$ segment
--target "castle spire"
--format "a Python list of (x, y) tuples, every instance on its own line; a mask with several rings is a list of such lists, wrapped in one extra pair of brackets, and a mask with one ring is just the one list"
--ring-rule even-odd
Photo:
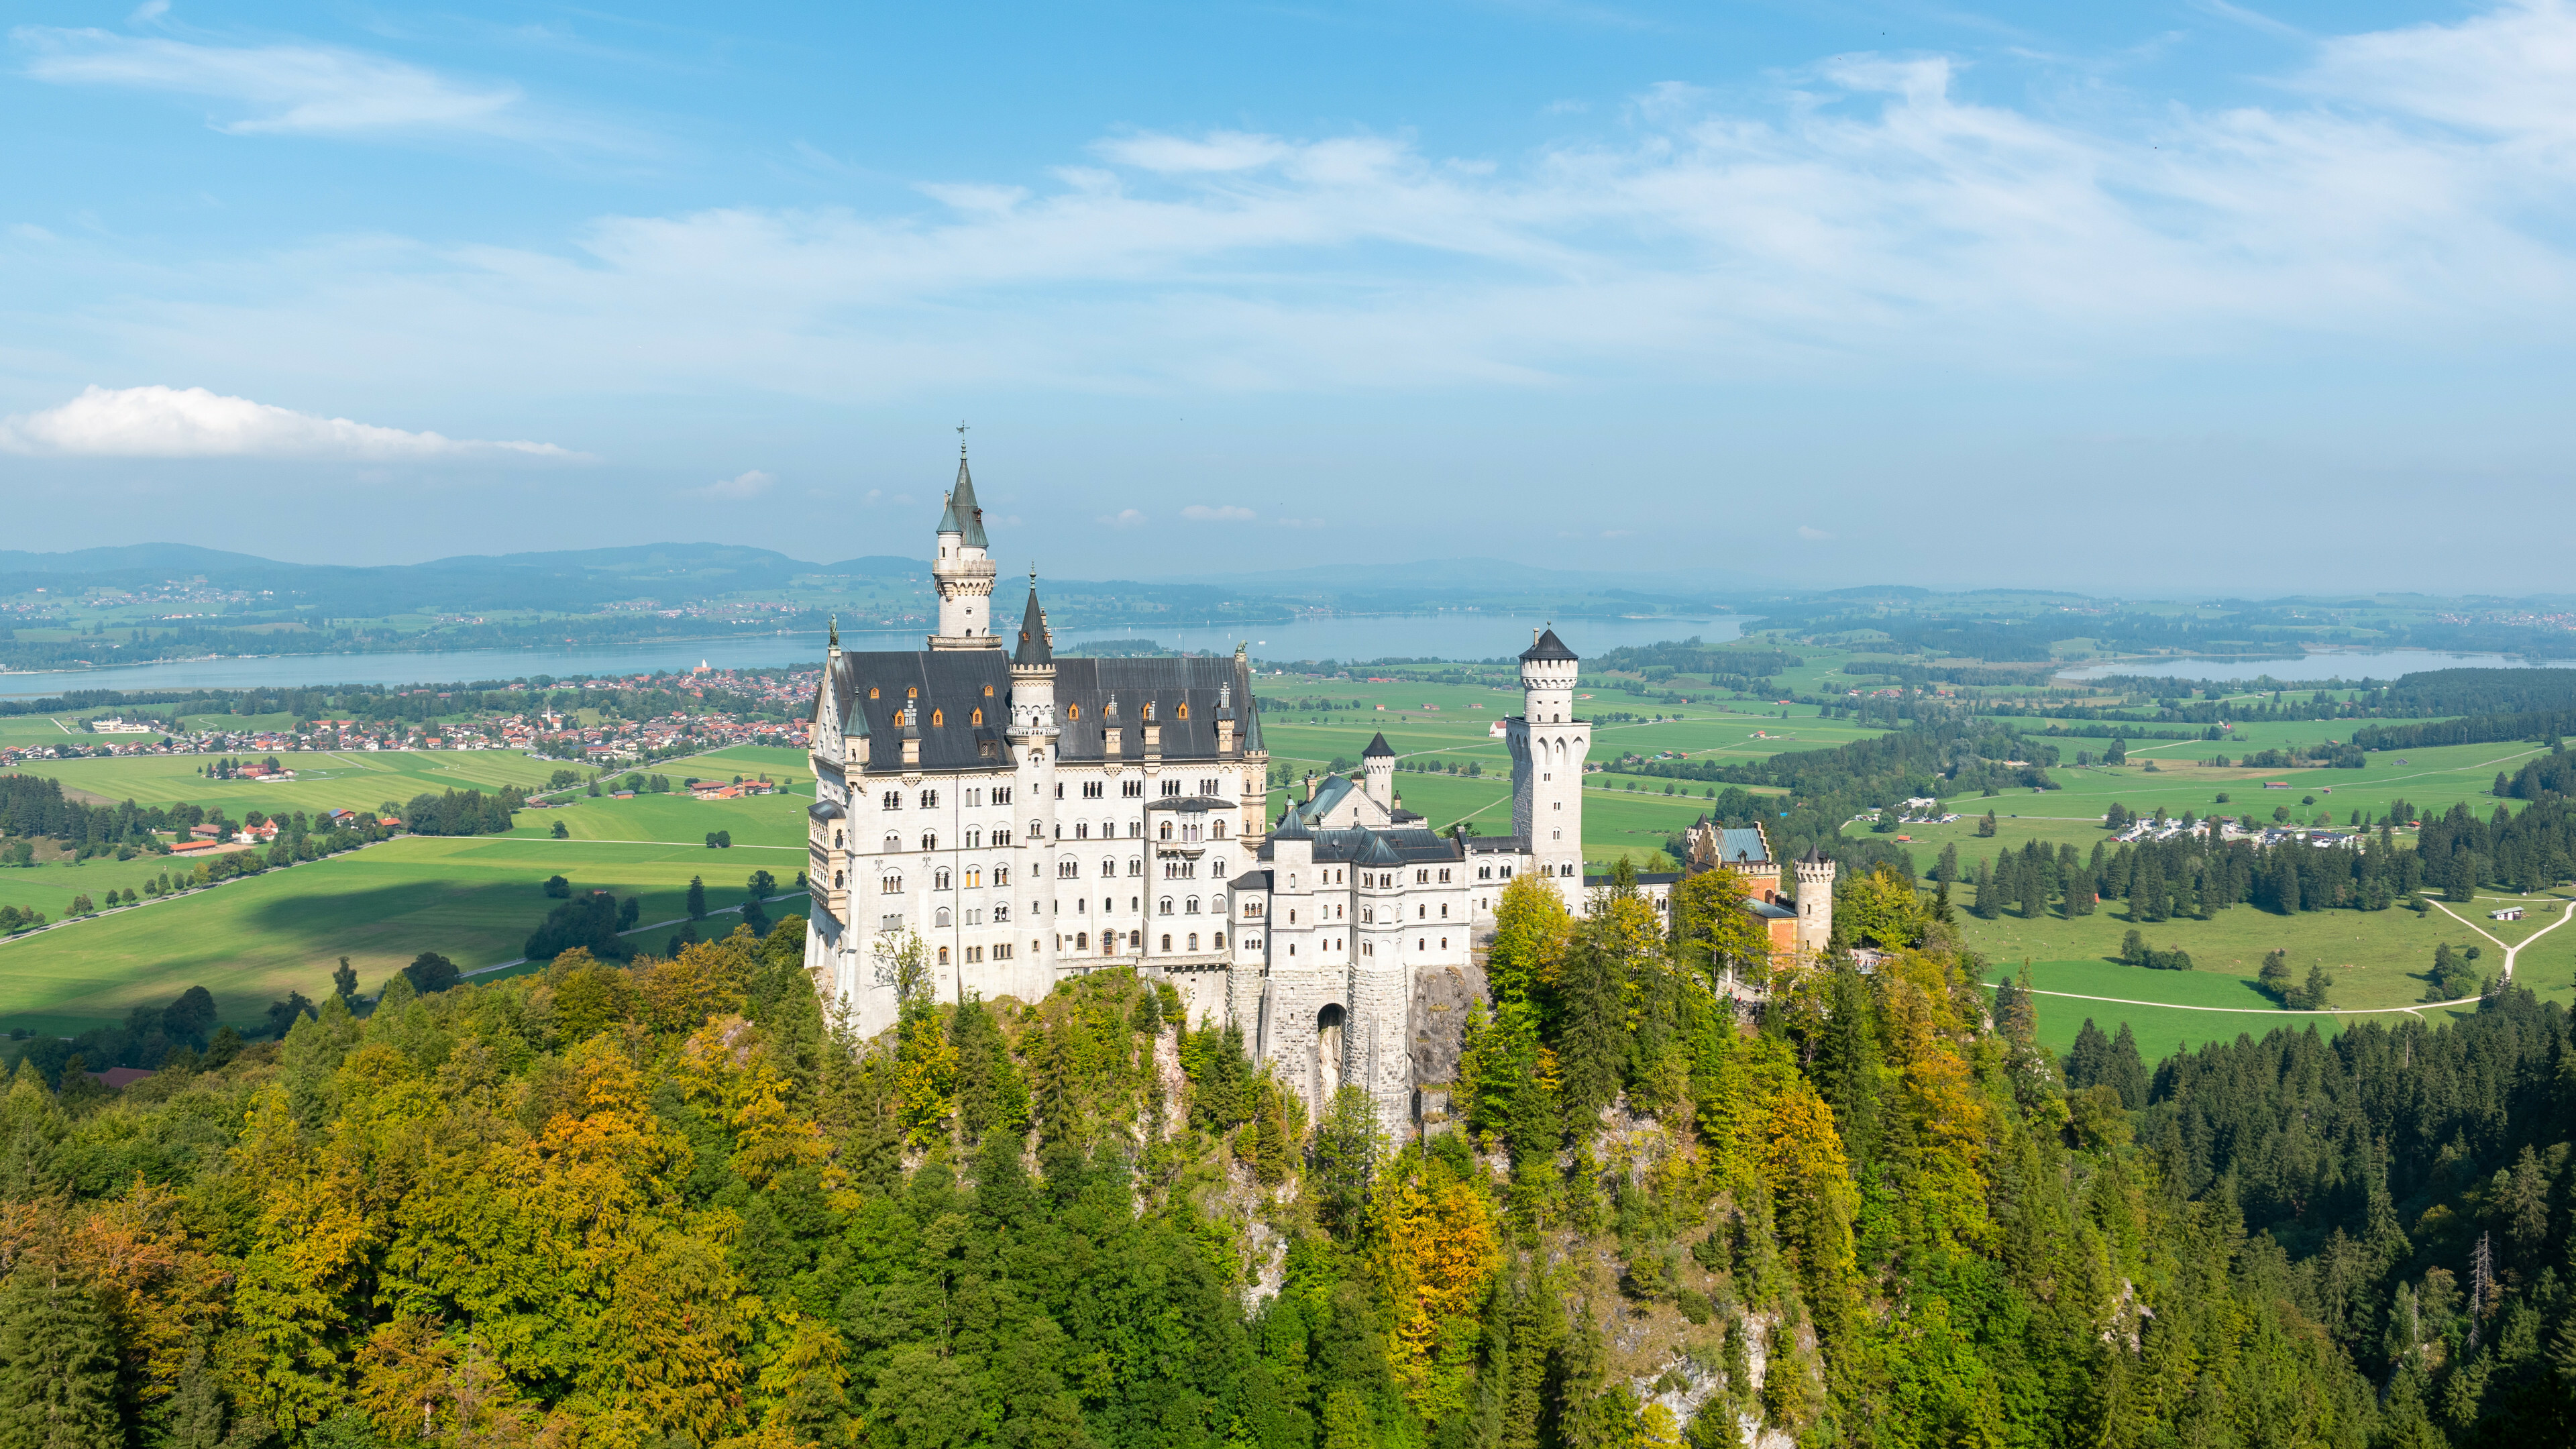
[(1052, 648), (1036, 587), (1035, 572), (1032, 568), (1029, 590), (1013, 661), (1015, 665), (1032, 668), (1052, 665)]

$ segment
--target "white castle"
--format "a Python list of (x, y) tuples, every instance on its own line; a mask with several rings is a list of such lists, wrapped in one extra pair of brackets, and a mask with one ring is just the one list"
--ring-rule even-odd
[[(1276, 822), (1266, 820), (1267, 756), (1247, 658), (1058, 659), (1033, 577), (1015, 636), (993, 630), (995, 570), (963, 448), (937, 531), (938, 626), (921, 652), (843, 652), (834, 629), (809, 733), (818, 794), (810, 813), (808, 972), (871, 1035), (897, 1018), (896, 955), (916, 936), (937, 995), (1042, 999), (1067, 975), (1126, 966), (1175, 984), (1191, 1021), (1239, 1025), (1255, 1060), (1272, 1064), (1317, 1114), (1344, 1083), (1365, 1087), (1391, 1131), (1412, 1121), (1424, 998), (1461, 1002), (1482, 983), (1477, 957), (1504, 885), (1534, 872), (1579, 913), (1609, 880), (1582, 874), (1582, 778), (1592, 727), (1573, 713), (1579, 659), (1549, 628), (1521, 655), (1522, 713), (1504, 722), (1513, 765), (1512, 836), (1441, 835), (1394, 794), (1395, 754), (1380, 734), (1365, 750), (1360, 780), (1315, 777)], [(1831, 863), (1800, 863), (1801, 908), (1791, 911), (1775, 889), (1757, 892), (1778, 944), (1813, 954), (1830, 934)], [(1707, 835), (1726, 863), (1777, 884), (1779, 866), (1759, 829)], [(1640, 890), (1662, 911), (1677, 875), (1645, 875)]]

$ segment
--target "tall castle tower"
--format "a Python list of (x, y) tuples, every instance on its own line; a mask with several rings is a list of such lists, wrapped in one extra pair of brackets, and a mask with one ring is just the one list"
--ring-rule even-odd
[(1002, 641), (994, 631), (989, 610), (997, 571), (987, 552), (988, 543), (967, 463), (965, 445), (961, 439), (960, 465), (953, 489), (947, 496), (937, 531), (937, 552), (931, 568), (938, 595), (938, 629), (927, 640), (933, 650), (1002, 648)]
[(1380, 731), (1375, 735), (1363, 752), (1362, 760), (1365, 794), (1382, 808), (1391, 811), (1394, 807), (1393, 775), (1396, 755)]
[(1812, 846), (1807, 854), (1795, 862), (1797, 920), (1795, 927), (1795, 949), (1802, 958), (1820, 957), (1825, 953), (1832, 931), (1833, 889), (1837, 871), (1835, 862), (1823, 856), (1819, 849)]
[(1549, 627), (1540, 632), (1530, 649), (1520, 655), (1524, 713), (1507, 722), (1507, 741), (1513, 762), (1513, 827), (1538, 867), (1576, 911), (1582, 907), (1582, 773), (1590, 742), (1590, 724), (1574, 718), (1572, 706), (1580, 661)]

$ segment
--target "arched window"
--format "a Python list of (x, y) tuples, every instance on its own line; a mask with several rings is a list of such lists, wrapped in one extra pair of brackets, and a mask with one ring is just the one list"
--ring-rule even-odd
[(1131, 858), (1128, 862), (1127, 874), (1131, 877), (1141, 877), (1142, 858)]
[(1033, 839), (1044, 839), (1044, 829), (1041, 821), (1033, 818), (1030, 823), (1028, 833)]
[(983, 697), (990, 698), (994, 696), (994, 685), (987, 684), (982, 687), (982, 693)]
[(996, 923), (1004, 923), (1010, 919), (1010, 905), (1006, 902), (997, 902), (992, 909), (992, 920)]
[(1067, 712), (1068, 719), (1078, 721), (1080, 717), (1080, 707), (1079, 703), (1068, 705)]
[(1159, 900), (1158, 913), (1167, 917), (1174, 913), (1175, 904), (1173, 898), (1164, 897)]
[[(935, 911), (934, 926), (939, 929), (947, 929), (952, 925), (951, 911), (947, 908), (943, 907)], [(942, 948), (942, 964), (946, 964), (945, 953), (945, 948)]]
[(1006, 887), (1010, 882), (1010, 868), (1006, 865), (997, 865), (993, 867), (992, 878), (992, 884), (997, 887)]
[(1161, 822), (1159, 826), (1158, 839), (1164, 841), (1170, 841), (1173, 837), (1173, 823), (1167, 819)]
[(879, 698), (879, 689), (875, 686), (870, 686), (867, 697), (871, 700), (875, 700)]
[(837, 850), (843, 847), (844, 832), (836, 827), (833, 834), (833, 848)]
[(964, 848), (971, 849), (978, 848), (981, 843), (981, 831), (970, 829), (965, 832), (964, 843)]
[(1177, 706), (1177, 718), (1186, 721), (1189, 717), (1189, 707), (1187, 701), (1182, 701)]
[(943, 946), (938, 949), (937, 964), (944, 967), (950, 964), (950, 948)]
[(1187, 949), (1194, 952), (1199, 949), (1199, 939), (1197, 933), (1190, 933), (1187, 938)]
[(1077, 932), (1075, 938), (1075, 949), (1080, 950), (1088, 950), (1087, 932)]
[(901, 876), (892, 874), (881, 877), (881, 893), (889, 895), (901, 894), (902, 889)]
[(1185, 899), (1185, 914), (1200, 914), (1201, 898), (1193, 895)]
[(925, 831), (921, 837), (920, 849), (926, 852), (937, 850), (937, 836), (935, 831)]
[(1006, 848), (1012, 844), (1011, 831), (1007, 829), (1001, 829), (993, 832), (992, 843), (996, 848)]
[(1114, 878), (1117, 873), (1117, 862), (1113, 859), (1104, 858), (1101, 862), (1100, 874), (1105, 878)]
[(951, 872), (945, 867), (936, 870), (934, 874), (934, 889), (946, 891), (951, 888)]
[(1215, 932), (1212, 938), (1212, 949), (1220, 951), (1224, 950), (1226, 946), (1224, 932)]
[(1213, 839), (1220, 841), (1226, 839), (1226, 821), (1221, 817), (1212, 822), (1213, 832)]
[(917, 699), (919, 691), (917, 686), (907, 688), (907, 699)]
[(837, 890), (845, 888), (845, 872), (835, 871), (833, 878), (833, 887)]
[(982, 884), (982, 872), (980, 868), (970, 867), (964, 871), (964, 884), (966, 888), (973, 889), (980, 888)]
[(971, 711), (971, 725), (980, 726), (984, 723), (982, 710), (978, 706)]
[(1166, 933), (1160, 937), (1160, 949), (1168, 954), (1173, 948), (1173, 938), (1170, 934)]
[(931, 723), (935, 729), (944, 726), (944, 710), (934, 708)]
[(936, 808), (939, 802), (938, 791), (925, 788), (920, 794), (920, 807), (926, 809)]

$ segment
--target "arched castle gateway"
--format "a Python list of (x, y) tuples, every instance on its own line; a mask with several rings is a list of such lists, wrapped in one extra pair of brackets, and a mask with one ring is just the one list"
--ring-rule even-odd
[[(1395, 753), (1380, 735), (1366, 749), (1360, 780), (1313, 776), (1276, 822), (1265, 818), (1266, 755), (1247, 658), (1058, 659), (1033, 578), (1015, 630), (996, 630), (991, 607), (996, 574), (964, 449), (935, 534), (938, 625), (920, 652), (843, 652), (834, 631), (809, 733), (818, 797), (809, 811), (809, 968), (820, 989), (847, 1004), (863, 1035), (895, 1022), (894, 949), (917, 934), (936, 994), (1041, 999), (1066, 975), (1123, 965), (1175, 983), (1191, 1021), (1239, 1025), (1249, 1049), (1302, 1092), (1314, 1117), (1341, 1084), (1365, 1086), (1390, 1130), (1403, 1131), (1415, 1111), (1417, 1004), (1482, 989), (1476, 954), (1504, 885), (1533, 872), (1580, 912), (1608, 878), (1582, 875), (1582, 773), (1592, 728), (1573, 713), (1579, 659), (1550, 628), (1521, 657), (1524, 710), (1505, 724), (1514, 769), (1511, 837), (1441, 835), (1394, 794)], [(1832, 864), (1800, 863), (1796, 907), (1778, 889), (1779, 867), (1761, 830), (1719, 830), (1693, 828), (1693, 863), (1746, 867), (1781, 950), (1819, 950), (1830, 929)], [(1646, 875), (1640, 890), (1662, 911), (1677, 875)]]

